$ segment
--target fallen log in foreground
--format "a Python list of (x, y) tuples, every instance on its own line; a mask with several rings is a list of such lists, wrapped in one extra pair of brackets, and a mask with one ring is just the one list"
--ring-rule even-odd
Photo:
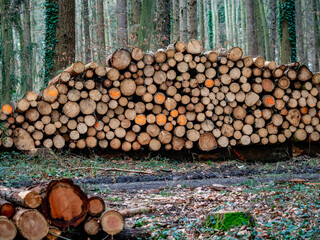
[[(97, 235), (103, 232), (111, 236), (119, 234), (124, 228), (125, 223), (124, 216), (120, 212), (110, 209), (105, 210), (105, 203), (102, 197), (96, 196), (88, 198), (86, 194), (76, 185), (69, 179), (62, 179), (31, 187), (32, 190), (27, 190), (27, 188), (19, 189), (8, 188), (2, 187), (0, 191), (2, 197), (7, 199), (0, 199), (0, 239), (7, 240), (15, 239), (16, 236), (20, 236), (26, 239), (35, 240), (45, 239), (54, 240), (59, 239), (59, 236), (63, 236), (71, 226), (76, 227), (77, 231), (88, 237)], [(30, 205), (30, 196), (34, 197), (34, 194), (38, 194), (36, 199), (40, 198), (41, 207)], [(29, 197), (26, 193), (32, 193)], [(28, 196), (28, 201), (26, 201), (26, 196)], [(128, 212), (128, 209), (123, 212)]]

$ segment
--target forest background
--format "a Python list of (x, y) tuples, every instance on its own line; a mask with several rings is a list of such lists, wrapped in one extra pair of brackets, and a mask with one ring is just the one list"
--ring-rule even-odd
[(314, 72), (318, 72), (320, 61), (320, 1), (314, 0), (136, 0), (0, 0), (0, 89), (1, 93), (0, 102), (2, 104), (19, 99), (29, 90), (38, 91), (44, 87), (49, 80), (60, 72), (74, 61), (82, 61), (86, 63), (94, 61), (100, 64), (105, 64), (106, 57), (119, 47), (126, 47), (139, 46), (145, 51), (155, 51), (179, 40), (199, 39), (203, 41), (205, 49), (230, 48), (234, 46), (243, 47), (244, 55), (263, 56), (267, 60), (275, 60), (279, 63), (285, 63), (297, 61), (308, 66)]

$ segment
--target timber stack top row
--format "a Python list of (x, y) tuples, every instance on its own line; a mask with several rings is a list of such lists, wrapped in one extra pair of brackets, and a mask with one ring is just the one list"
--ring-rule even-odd
[(320, 137), (319, 108), (320, 110), (319, 91), (320, 73), (313, 74), (305, 65), (300, 66), (298, 62), (278, 66), (275, 61), (267, 61), (262, 57), (244, 57), (242, 49), (237, 46), (231, 49), (203, 52), (202, 42), (192, 39), (187, 44), (181, 41), (169, 46), (166, 50), (160, 49), (155, 52), (144, 53), (140, 48), (133, 48), (131, 52), (126, 49), (118, 49), (105, 60), (107, 67), (93, 63), (85, 65), (81, 62), (76, 62), (49, 82), (49, 86), (40, 93), (29, 92), (13, 106), (7, 104), (2, 107), (0, 119), (3, 123), (1, 135), (2, 145), (7, 148), (15, 147), (20, 150), (31, 150), (42, 147), (59, 149), (64, 148), (78, 149), (91, 148), (133, 150), (148, 148), (152, 151), (192, 149), (197, 148), (202, 151), (210, 151), (217, 148), (239, 145), (283, 143), (290, 139), (296, 141), (318, 141)]

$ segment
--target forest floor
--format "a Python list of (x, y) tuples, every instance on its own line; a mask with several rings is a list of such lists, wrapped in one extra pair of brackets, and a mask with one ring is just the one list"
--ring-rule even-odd
[[(302, 156), (284, 161), (270, 162), (220, 161), (201, 160), (183, 161), (160, 156), (147, 156), (137, 159), (127, 156), (106, 158), (92, 153), (81, 156), (75, 155), (69, 152), (59, 153), (50, 152), (46, 154), (35, 156), (25, 155), (19, 152), (0, 152), (0, 185), (19, 187), (59, 178), (72, 178), (87, 194), (99, 194), (105, 198), (108, 206), (117, 209), (128, 209), (140, 207), (150, 207), (152, 212), (137, 215), (126, 219), (126, 228), (141, 228), (150, 230), (152, 239), (320, 239), (320, 158), (311, 158), (307, 156)], [(256, 226), (252, 228), (246, 227), (235, 228), (225, 232), (212, 228), (208, 222), (209, 213), (220, 210), (241, 210), (250, 212), (256, 220)], [(297, 178), (303, 180), (291, 180)]]

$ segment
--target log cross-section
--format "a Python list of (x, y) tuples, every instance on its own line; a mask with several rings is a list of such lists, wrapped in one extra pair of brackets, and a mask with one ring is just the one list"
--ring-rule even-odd
[(62, 227), (77, 226), (84, 220), (87, 214), (88, 210), (88, 198), (78, 186), (73, 184), (72, 180), (66, 179), (59, 180), (55, 180), (50, 183), (44, 196), (42, 210), (45, 217), (52, 222), (52, 224), (58, 227)]

